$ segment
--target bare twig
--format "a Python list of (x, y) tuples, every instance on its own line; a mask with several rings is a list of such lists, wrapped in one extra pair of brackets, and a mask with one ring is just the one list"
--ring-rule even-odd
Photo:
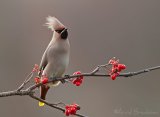
[(103, 65), (99, 65), (91, 72), (90, 73), (90, 74), (94, 74), (98, 72), (99, 72), (100, 68), (105, 68), (109, 65), (111, 64), (105, 64)]
[(19, 91), (24, 88), (25, 85), (30, 81), (33, 76), (33, 72), (31, 72), (25, 79), (24, 81), (17, 90), (18, 91)]
[(137, 75), (148, 72), (155, 70), (160, 69), (160, 66), (156, 66), (154, 67), (153, 67), (145, 69), (140, 70), (135, 72), (131, 72), (125, 73), (120, 74), (121, 77), (129, 77)]

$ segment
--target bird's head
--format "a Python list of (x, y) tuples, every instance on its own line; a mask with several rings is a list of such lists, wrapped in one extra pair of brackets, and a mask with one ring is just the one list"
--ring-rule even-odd
[(61, 28), (63, 29), (55, 30), (55, 32), (56, 32), (60, 35), (62, 39), (67, 39), (68, 35), (68, 33), (67, 28)]
[(50, 29), (56, 33), (62, 38), (60, 39), (67, 39), (68, 35), (68, 33), (67, 29), (58, 19), (54, 17), (49, 16), (45, 19), (47, 20), (46, 26), (47, 25), (49, 29)]

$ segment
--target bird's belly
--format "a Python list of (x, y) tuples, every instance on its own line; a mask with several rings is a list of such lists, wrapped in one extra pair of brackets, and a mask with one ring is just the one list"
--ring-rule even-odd
[(47, 68), (45, 68), (43, 73), (49, 77), (61, 77), (64, 73), (67, 67), (69, 62), (69, 58), (66, 56), (62, 56), (64, 57), (55, 58), (57, 59), (53, 58), (55, 59), (51, 61), (53, 62), (48, 63), (46, 67)]
[(53, 67), (51, 77), (60, 77), (64, 74), (66, 67), (67, 66), (61, 65), (56, 65), (59, 67), (54, 68), (56, 67)]
[[(44, 76), (45, 74), (48, 78), (52, 79), (53, 78), (54, 79), (56, 77), (62, 77), (62, 76), (64, 73), (66, 69), (67, 65), (66, 63), (60, 62), (61, 63), (57, 62), (54, 62), (54, 64), (52, 63), (48, 64), (44, 70), (43, 73)], [(60, 81), (54, 81), (56, 82), (49, 83), (48, 86), (55, 86), (59, 85)]]

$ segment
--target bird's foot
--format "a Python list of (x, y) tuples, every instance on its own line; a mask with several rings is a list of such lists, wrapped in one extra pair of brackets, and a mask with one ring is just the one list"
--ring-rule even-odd
[[(63, 85), (65, 83), (68, 82), (70, 81), (68, 79), (62, 79), (64, 80), (60, 80)], [(63, 77), (68, 78), (70, 77), (70, 75), (66, 75)]]
[(66, 75), (63, 77), (68, 78), (70, 77), (70, 75)]

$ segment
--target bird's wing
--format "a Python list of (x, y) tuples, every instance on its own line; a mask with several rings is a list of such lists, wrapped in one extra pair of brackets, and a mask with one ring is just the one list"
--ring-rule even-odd
[[(40, 72), (38, 74), (40, 77), (42, 74), (42, 69), (43, 71), (46, 66), (48, 62), (47, 57), (47, 51), (45, 51), (42, 57), (39, 68), (40, 68)], [(47, 49), (46, 48), (46, 50), (47, 50)]]

